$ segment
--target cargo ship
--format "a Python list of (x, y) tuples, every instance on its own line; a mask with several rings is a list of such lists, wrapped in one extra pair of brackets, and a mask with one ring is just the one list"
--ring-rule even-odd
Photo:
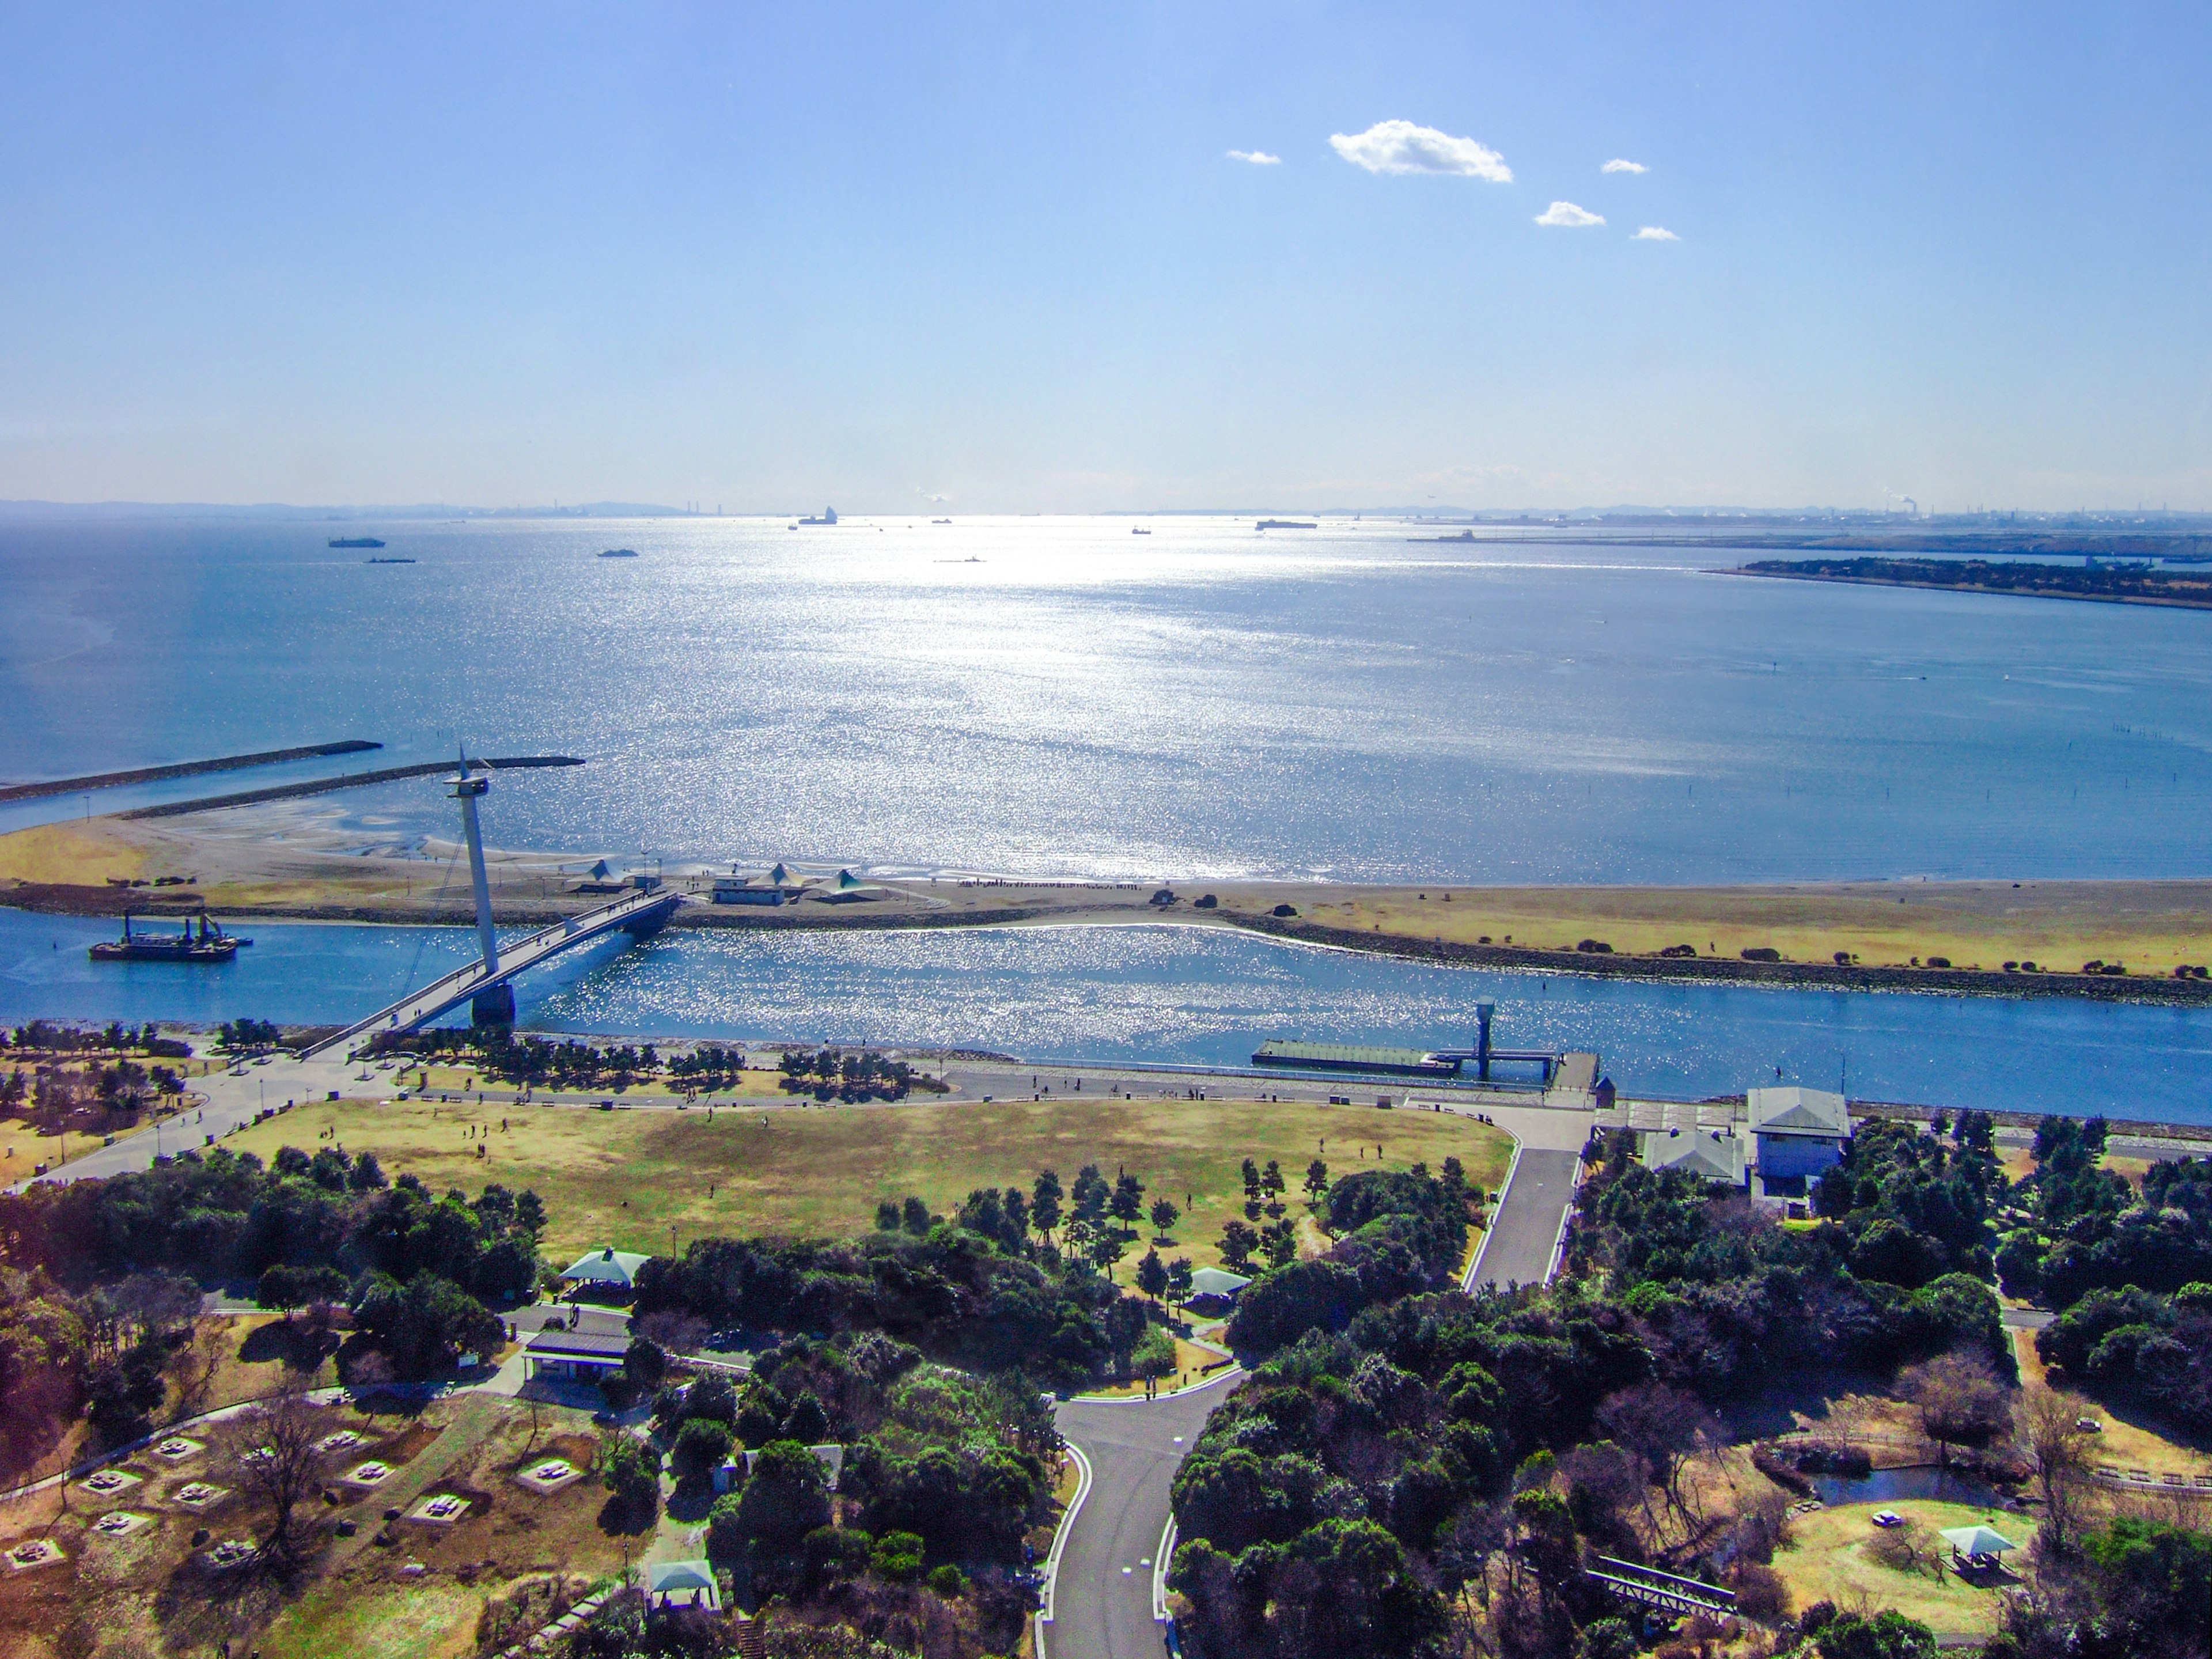
[(1310, 530), (1317, 528), (1316, 522), (1265, 519), (1259, 521), (1255, 527), (1258, 531), (1276, 530)]
[(635, 558), (639, 556), (634, 550), (623, 548), (602, 550), (597, 556), (603, 558)]
[(104, 962), (166, 962), (195, 963), (224, 963), (234, 959), (240, 947), (252, 941), (227, 933), (203, 912), (197, 916), (197, 934), (194, 930), (194, 917), (184, 920), (179, 934), (133, 933), (131, 918), (126, 913), (121, 939), (95, 943), (88, 951), (92, 960)]
[(374, 549), (385, 547), (386, 544), (382, 539), (368, 537), (336, 538), (329, 539), (327, 544), (331, 549), (345, 550)]

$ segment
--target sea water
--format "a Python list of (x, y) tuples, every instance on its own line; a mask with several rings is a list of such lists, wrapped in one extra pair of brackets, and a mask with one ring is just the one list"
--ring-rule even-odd
[[(325, 546), (343, 522), (0, 522), (0, 776), (41, 779), (356, 736), (385, 742), (383, 753), (10, 807), (0, 826), (471, 751), (572, 753), (584, 768), (497, 775), (484, 819), (495, 845), (726, 863), (1144, 879), (1266, 876), (1366, 881), (1687, 883), (1831, 878), (2203, 877), (2212, 771), (2212, 614), (1756, 580), (1713, 574), (1729, 556), (1681, 544), (1417, 541), (1433, 527), (1370, 523), (1267, 533), (1235, 519), (1082, 520), (896, 518), (793, 531), (784, 520), (412, 523), (374, 526), (398, 566)], [(1595, 1048), (1623, 1087), (1697, 1096), (1783, 1075), (1866, 1097), (2206, 1119), (2206, 1013), (2032, 1000), (1627, 983), (1421, 967), (1212, 934), (1086, 931), (786, 938), (674, 933), (628, 955), (609, 945), (535, 975), (520, 989), (526, 1020), (550, 1029), (854, 1038), (1000, 1048), (1031, 1056), (1238, 1060), (1265, 1036), (1463, 1043), (1472, 1000), (1498, 1000), (1514, 1045)], [(215, 972), (85, 963), (89, 926), (8, 915), (0, 929), (0, 1017), (349, 1019), (464, 957), (462, 932), (254, 927), (261, 944)], [(449, 853), (452, 805), (428, 778), (302, 802), (295, 810), (367, 849)]]
[[(1323, 877), (1359, 881), (1687, 883), (1852, 878), (2203, 876), (2212, 791), (2212, 613), (1766, 580), (1711, 574), (1732, 556), (1691, 546), (1422, 543), (1429, 526), (1328, 522), (1320, 531), (1256, 532), (1249, 520), (1159, 518), (1138, 538), (1125, 519), (962, 520), (945, 526), (902, 516), (792, 531), (784, 520), (410, 523), (374, 526), (399, 566), (324, 545), (352, 525), (321, 523), (0, 523), (0, 780), (59, 776), (354, 736), (389, 745), (344, 770), (473, 752), (570, 752), (589, 766), (497, 778), (484, 816), (495, 844), (696, 860), (1118, 878)], [(432, 779), (319, 800), (380, 845), (453, 832), (450, 803)], [(160, 786), (167, 797), (256, 787), (252, 772)], [(36, 803), (8, 823), (109, 808), (106, 799)]]
[[(1692, 1099), (1786, 1079), (1878, 1100), (2212, 1122), (2212, 1012), (2154, 1006), (1609, 981), (1562, 975), (1492, 973), (1278, 942), (1224, 928), (1149, 925), (883, 932), (668, 931), (630, 949), (617, 941), (582, 948), (525, 977), (517, 987), (520, 1024), (540, 1031), (988, 1048), (1053, 1063), (1129, 1061), (1242, 1066), (1267, 1037), (1421, 1047), (1472, 1047), (1474, 1002), (1493, 1000), (1500, 1048), (1594, 1049), (1623, 1091)], [(84, 950), (112, 924), (0, 910), (0, 1023), (40, 1017), (212, 1023), (241, 1015), (291, 1024), (346, 1023), (476, 956), (471, 929), (247, 923), (254, 944), (227, 967), (91, 963)]]

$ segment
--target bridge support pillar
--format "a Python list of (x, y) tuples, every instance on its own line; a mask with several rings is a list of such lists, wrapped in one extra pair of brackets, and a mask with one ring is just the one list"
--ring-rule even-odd
[(511, 1027), (515, 1020), (516, 1005), (511, 984), (501, 982), (477, 994), (471, 1000), (471, 1024), (478, 1028), (496, 1027)]

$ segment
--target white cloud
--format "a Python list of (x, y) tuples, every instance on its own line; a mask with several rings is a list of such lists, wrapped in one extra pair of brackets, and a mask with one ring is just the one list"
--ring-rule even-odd
[(1329, 142), (1340, 155), (1352, 164), (1374, 173), (1428, 173), (1475, 177), (1498, 183), (1511, 182), (1513, 174), (1499, 154), (1470, 137), (1457, 137), (1403, 120), (1387, 120), (1356, 135), (1333, 135)]
[(1231, 149), (1226, 153), (1230, 159), (1257, 166), (1270, 166), (1279, 165), (1281, 160), (1279, 156), (1258, 150), (1250, 151)]
[(1552, 227), (1580, 228), (1601, 225), (1606, 222), (1602, 216), (1592, 213), (1571, 202), (1554, 200), (1542, 215), (1537, 216), (1535, 222), (1540, 225)]
[(1632, 240), (1674, 242), (1680, 240), (1677, 234), (1663, 228), (1654, 226), (1645, 226), (1636, 231)]
[(1649, 171), (1648, 167), (1643, 164), (1624, 159), (1616, 158), (1607, 161), (1601, 167), (1601, 172), (1607, 174), (1620, 173), (1641, 174)]

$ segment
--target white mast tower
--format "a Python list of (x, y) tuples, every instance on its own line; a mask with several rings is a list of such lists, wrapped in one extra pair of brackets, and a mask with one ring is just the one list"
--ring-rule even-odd
[[(498, 972), (498, 946), (493, 921), (488, 876), (483, 854), (477, 802), (489, 790), (489, 775), (471, 775), (465, 750), (460, 750), (458, 773), (450, 781), (449, 793), (460, 803), (471, 869), (483, 973), (487, 977)], [(478, 1025), (512, 1024), (515, 1012), (514, 993), (510, 985), (501, 983), (477, 993), (471, 1001), (472, 1023)]]

